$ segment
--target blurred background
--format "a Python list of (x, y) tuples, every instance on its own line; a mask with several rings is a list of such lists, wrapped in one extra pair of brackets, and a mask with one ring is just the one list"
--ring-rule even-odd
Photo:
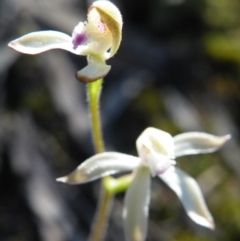
[[(159, 128), (174, 135), (188, 131), (203, 131), (218, 135), (231, 133), (233, 137), (219, 153), (178, 158), (178, 166), (196, 178), (204, 194), (207, 203), (216, 223), (216, 229), (212, 231), (194, 224), (187, 216), (175, 194), (159, 180), (153, 179), (152, 186), (148, 237), (147, 240), (175, 241), (240, 241), (240, 146), (239, 142), (240, 102), (240, 0), (117, 0), (113, 2), (120, 8), (124, 19), (123, 38), (119, 52), (107, 62), (112, 65), (112, 70), (105, 79), (101, 99), (102, 120), (106, 149), (136, 155), (135, 140), (146, 127), (151, 126)], [(67, 174), (83, 161), (94, 153), (89, 132), (89, 122), (85, 90), (86, 86), (75, 79), (75, 72), (86, 65), (86, 58), (57, 50), (33, 56), (19, 54), (7, 47), (7, 42), (32, 31), (55, 29), (71, 35), (73, 28), (78, 22), (86, 20), (86, 11), (91, 2), (86, 0), (0, 0), (0, 241), (85, 241), (89, 233), (96, 205), (100, 185), (98, 181), (83, 185), (70, 186), (55, 182), (55, 178)], [(124, 240), (121, 217), (124, 194), (118, 194), (114, 202), (106, 239), (113, 241)]]

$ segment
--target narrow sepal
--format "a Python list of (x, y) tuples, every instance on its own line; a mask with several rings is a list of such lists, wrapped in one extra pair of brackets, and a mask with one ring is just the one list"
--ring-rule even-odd
[(177, 157), (187, 155), (199, 154), (206, 153), (210, 153), (215, 151), (222, 147), (231, 137), (230, 135), (220, 136), (215, 136), (210, 134), (198, 132), (188, 132), (190, 133), (186, 133), (180, 134), (174, 137), (174, 145), (175, 157)]
[(97, 154), (88, 159), (76, 168), (73, 172), (68, 175), (63, 177), (57, 178), (57, 181), (72, 184), (80, 184), (88, 182), (99, 178), (108, 175), (125, 171), (130, 171), (137, 167), (140, 163), (140, 159), (136, 157), (120, 153), (114, 152), (106, 152)]
[(177, 168), (172, 167), (172, 168), (168, 170), (163, 174), (158, 177), (163, 180), (176, 194), (179, 198), (184, 208), (188, 215), (192, 220), (198, 224), (214, 230), (214, 221), (208, 209), (201, 191), (196, 181), (190, 176), (184, 172)]
[(138, 168), (133, 181), (127, 191), (124, 202), (123, 219), (123, 224), (124, 228), (125, 238), (128, 241), (144, 241), (146, 237), (148, 221), (149, 204), (150, 188), (151, 181), (150, 176), (150, 171), (147, 166), (140, 165)]
[(71, 52), (75, 54), (79, 54), (73, 49), (72, 42), (72, 40), (70, 36), (64, 33), (56, 31), (39, 31), (37, 32), (33, 32), (25, 35), (9, 43), (8, 46), (19, 52), (27, 54), (33, 54), (31, 55), (37, 54), (53, 49), (62, 49)]

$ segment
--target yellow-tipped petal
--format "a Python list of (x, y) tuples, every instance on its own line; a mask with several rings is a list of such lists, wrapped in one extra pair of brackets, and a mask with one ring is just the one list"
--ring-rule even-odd
[(57, 177), (56, 181), (66, 183), (68, 181), (68, 177), (66, 176), (58, 178)]
[(89, 9), (90, 12), (92, 8), (96, 9), (100, 16), (101, 21), (106, 24), (112, 35), (112, 44), (110, 53), (111, 54), (106, 57), (108, 58), (112, 57), (117, 51), (119, 47), (122, 37), (122, 17), (120, 12), (116, 6), (112, 3), (109, 1), (100, 0), (93, 3), (91, 7)]
[(72, 172), (66, 176), (55, 179), (60, 182), (71, 184), (80, 184), (88, 182), (108, 175), (122, 172), (131, 171), (137, 167), (140, 162), (140, 158), (116, 152), (106, 152), (98, 154), (91, 157), (85, 161), (80, 165)]

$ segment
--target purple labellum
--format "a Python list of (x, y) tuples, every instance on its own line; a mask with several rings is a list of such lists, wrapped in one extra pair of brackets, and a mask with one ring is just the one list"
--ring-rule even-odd
[(77, 47), (85, 42), (86, 42), (87, 38), (85, 34), (81, 33), (80, 34), (76, 34), (76, 35), (73, 39), (72, 41), (74, 50), (78, 48)]

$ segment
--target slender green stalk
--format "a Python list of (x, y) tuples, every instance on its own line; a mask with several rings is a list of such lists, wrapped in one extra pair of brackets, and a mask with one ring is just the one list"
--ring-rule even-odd
[(99, 79), (99, 80), (87, 84), (87, 89), (89, 105), (90, 117), (91, 118), (92, 132), (93, 143), (95, 150), (96, 153), (99, 153), (104, 151), (103, 139), (102, 135), (101, 124), (99, 109), (99, 102), (102, 86), (102, 79)]
[(133, 179), (134, 175), (130, 174), (129, 174), (116, 178), (109, 176), (108, 177), (103, 179), (103, 184), (106, 191), (107, 192), (110, 194), (114, 195), (118, 193), (124, 192), (128, 188), (131, 183)]
[[(112, 202), (114, 195), (115, 194), (120, 192), (125, 191), (130, 184), (132, 180), (133, 176), (131, 175), (126, 175), (116, 179), (109, 176), (102, 179), (102, 186), (98, 205), (95, 218), (93, 224), (91, 232), (88, 241), (100, 241), (104, 238), (107, 225)], [(100, 117), (99, 105), (99, 101), (102, 87), (102, 78), (92, 83), (88, 83), (87, 88), (90, 115), (91, 119), (91, 126), (93, 142), (94, 147), (96, 153), (100, 153), (104, 151), (104, 147), (102, 133)]]
[(105, 190), (104, 186), (102, 184), (101, 192), (97, 209), (91, 232), (88, 240), (91, 241), (99, 241), (104, 240), (105, 235), (107, 226), (108, 226), (108, 222), (109, 214), (111, 210), (113, 198), (113, 195)]
[[(99, 101), (101, 92), (102, 84), (102, 79), (97, 80), (96, 82), (88, 83), (87, 88), (90, 116), (91, 117), (92, 133), (93, 142), (96, 153), (104, 152), (104, 147), (102, 133), (100, 117), (99, 108)], [(106, 191), (102, 182), (101, 192), (97, 209), (91, 232), (88, 241), (99, 241), (103, 240), (105, 233), (112, 201), (113, 195)]]

